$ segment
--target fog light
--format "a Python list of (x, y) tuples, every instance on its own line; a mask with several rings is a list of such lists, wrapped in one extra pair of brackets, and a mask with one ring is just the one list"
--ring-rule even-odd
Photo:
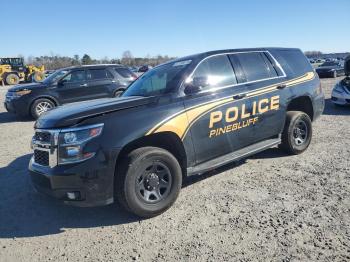
[(66, 147), (66, 152), (68, 157), (75, 157), (79, 155), (80, 151), (80, 146), (74, 146), (70, 147)]
[(76, 191), (74, 192), (67, 192), (67, 198), (71, 200), (76, 200), (80, 198), (80, 192)]

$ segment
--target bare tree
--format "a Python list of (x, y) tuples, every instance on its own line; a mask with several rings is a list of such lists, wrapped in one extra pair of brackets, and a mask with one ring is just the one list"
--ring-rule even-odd
[(122, 58), (121, 60), (122, 64), (124, 64), (129, 66), (133, 65), (132, 64), (133, 57), (131, 51), (127, 50), (128, 51), (124, 51), (122, 54)]

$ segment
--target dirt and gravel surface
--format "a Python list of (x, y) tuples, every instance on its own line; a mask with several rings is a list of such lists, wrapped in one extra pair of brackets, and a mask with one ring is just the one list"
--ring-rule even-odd
[[(288, 156), (276, 149), (271, 149), (239, 163), (186, 181), (176, 204), (163, 215), (147, 220), (141, 220), (123, 211), (116, 205), (87, 209), (70, 207), (38, 194), (32, 188), (26, 171), (31, 152), (29, 142), (33, 133), (33, 121), (17, 119), (0, 108), (0, 261), (118, 261), (129, 260), (152, 261), (208, 261), (257, 261), (350, 261), (350, 108), (335, 108), (330, 101), (330, 91), (336, 80), (326, 78), (322, 83), (327, 98), (325, 111), (321, 118), (314, 123), (314, 136), (310, 149), (300, 156)], [(6, 88), (0, 87), (0, 103), (4, 100)]]

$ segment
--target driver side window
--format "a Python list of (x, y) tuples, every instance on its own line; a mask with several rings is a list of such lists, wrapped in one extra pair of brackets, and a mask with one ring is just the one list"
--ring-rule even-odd
[(65, 76), (63, 79), (64, 82), (67, 83), (81, 82), (86, 80), (86, 78), (85, 71), (83, 70), (76, 70), (78, 71), (74, 71)]
[(192, 76), (192, 80), (195, 81), (199, 78), (201, 82), (205, 81), (207, 85), (202, 86), (202, 90), (210, 89), (211, 88), (228, 86), (232, 85), (237, 84), (237, 82), (231, 63), (226, 55), (217, 55), (219, 56), (214, 56), (207, 59), (201, 62)]

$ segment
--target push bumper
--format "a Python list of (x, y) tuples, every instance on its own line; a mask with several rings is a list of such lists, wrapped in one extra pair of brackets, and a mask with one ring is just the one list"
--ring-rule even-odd
[(104, 162), (97, 156), (82, 163), (58, 166), (52, 168), (36, 164), (32, 158), (29, 164), (29, 172), (33, 185), (38, 192), (43, 193), (57, 199), (64, 201), (66, 204), (83, 207), (87, 207), (107, 205), (113, 203), (114, 189), (114, 174), (116, 157), (110, 156)]

